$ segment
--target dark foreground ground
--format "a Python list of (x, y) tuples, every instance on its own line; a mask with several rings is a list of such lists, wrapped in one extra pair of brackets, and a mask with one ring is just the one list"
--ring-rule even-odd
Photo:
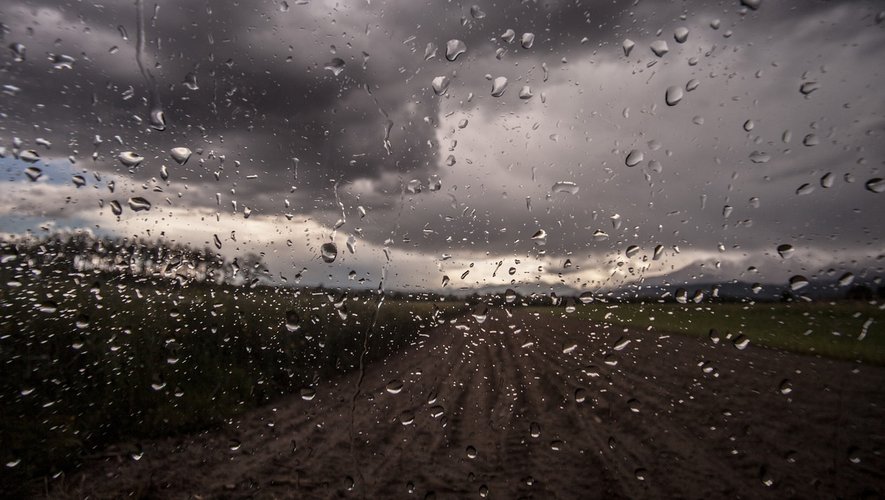
[(491, 498), (630, 498), (884, 497), (885, 489), (885, 368), (774, 351), (752, 345), (741, 351), (728, 339), (721, 342), (589, 324), (577, 319), (517, 310), (509, 319), (501, 310), (480, 325), (470, 317), (458, 321), (470, 330), (448, 325), (431, 331), (423, 345), (400, 352), (366, 368), (359, 395), (354, 399), (358, 373), (330, 382), (319, 382), (312, 401), (297, 395), (248, 413), (216, 431), (140, 444), (134, 461), (131, 442), (108, 450), (49, 491), (51, 497), (104, 498), (458, 498), (487, 496)]

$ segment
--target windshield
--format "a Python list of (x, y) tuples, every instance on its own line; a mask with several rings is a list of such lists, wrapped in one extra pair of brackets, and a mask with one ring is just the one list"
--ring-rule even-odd
[(0, 482), (15, 497), (306, 498), (885, 497), (885, 323), (883, 277), (885, 9), (875, 1), (733, 0), (631, 1), (529, 0), (507, 2), (430, 0), (108, 1), (6, 0), (0, 10)]

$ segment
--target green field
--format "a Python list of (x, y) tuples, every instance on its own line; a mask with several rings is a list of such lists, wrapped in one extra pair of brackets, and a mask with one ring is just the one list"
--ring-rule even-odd
[[(708, 336), (711, 329), (716, 329), (723, 338), (729, 333), (735, 336), (741, 334), (749, 338), (752, 344), (801, 353), (876, 364), (885, 364), (885, 311), (882, 304), (874, 304), (858, 301), (842, 301), (827, 303), (759, 303), (751, 304), (729, 303), (701, 304), (644, 304), (640, 303), (594, 304), (579, 306), (573, 314), (591, 321), (693, 336)], [(562, 309), (552, 310), (559, 314)]]

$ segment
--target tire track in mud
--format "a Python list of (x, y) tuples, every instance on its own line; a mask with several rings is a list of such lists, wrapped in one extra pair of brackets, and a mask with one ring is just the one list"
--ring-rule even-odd
[[(742, 350), (700, 339), (588, 324), (566, 316), (536, 315), (516, 308), (512, 318), (495, 309), (483, 325), (468, 317), (435, 329), (421, 343), (366, 368), (355, 419), (356, 442), (351, 456), (349, 431), (350, 401), (356, 374), (320, 384), (312, 402), (293, 396), (248, 413), (221, 430), (144, 444), (145, 460), (106, 460), (82, 469), (58, 496), (120, 497), (130, 492), (173, 498), (334, 498), (475, 497), (486, 492), (490, 498), (678, 497), (685, 498), (885, 495), (885, 386), (885, 368), (832, 361), (756, 348)], [(395, 395), (385, 390), (390, 380), (401, 380), (404, 388)], [(781, 379), (791, 379), (793, 391), (785, 395), (778, 390)], [(612, 351), (621, 336), (632, 340), (623, 350)], [(574, 399), (576, 389), (583, 388), (587, 399), (581, 404)], [(699, 363), (707, 360), (716, 372), (705, 373)], [(365, 481), (359, 481), (353, 462), (359, 462)], [(627, 402), (638, 400), (637, 413)]]

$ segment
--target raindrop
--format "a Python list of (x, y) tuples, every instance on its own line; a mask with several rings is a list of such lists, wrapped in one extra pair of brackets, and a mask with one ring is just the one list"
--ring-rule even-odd
[(553, 193), (567, 193), (572, 195), (577, 194), (579, 190), (579, 186), (575, 183), (570, 181), (560, 181), (553, 184), (552, 189)]
[(171, 157), (179, 164), (185, 164), (188, 160), (192, 153), (191, 149), (184, 147), (177, 147), (170, 150)]
[(873, 178), (868, 180), (865, 184), (865, 188), (869, 191), (875, 193), (882, 193), (885, 189), (885, 181), (881, 178)]
[(696, 89), (699, 85), (699, 81), (696, 79), (691, 79), (686, 83), (685, 90), (689, 92), (690, 92)]
[(131, 151), (127, 151), (119, 154), (118, 157), (119, 161), (126, 167), (134, 167), (139, 165), (145, 158)]
[(506, 30), (501, 36), (501, 37), (504, 41), (508, 43), (512, 43), (515, 39), (516, 35), (515, 31), (512, 29), (506, 29)]
[(485, 18), (486, 15), (481, 9), (478, 5), (474, 5), (470, 7), (470, 11), (471, 15), (474, 19), (481, 19)]
[(592, 302), (594, 300), (592, 292), (583, 292), (579, 297), (579, 301), (583, 304), (588, 304)]
[(636, 149), (632, 149), (628, 154), (625, 160), (626, 167), (634, 167), (644, 160), (644, 156), (642, 152)]
[(851, 284), (854, 280), (854, 276), (851, 272), (847, 272), (841, 276), (838, 281), (839, 285), (842, 286), (847, 286)]
[(787, 258), (791, 257), (794, 252), (794, 247), (790, 244), (782, 244), (777, 247), (777, 251), (781, 258)]
[(788, 379), (783, 379), (779, 385), (779, 389), (780, 393), (786, 395), (791, 393), (793, 389), (792, 388), (792, 384), (790, 380)]
[(344, 71), (345, 67), (345, 62), (343, 59), (335, 57), (324, 66), (324, 69), (328, 70), (332, 72), (334, 76), (337, 76)]
[(447, 42), (446, 47), (446, 59), (449, 61), (454, 61), (462, 54), (466, 52), (467, 48), (466, 44), (462, 41), (457, 39), (452, 39)]
[(801, 275), (795, 275), (789, 279), (789, 284), (792, 291), (797, 291), (809, 285), (808, 279)]
[(529, 99), (533, 97), (533, 94), (531, 88), (527, 85), (523, 85), (519, 92), (519, 98), (525, 100)]
[(811, 147), (815, 146), (819, 144), (819, 139), (816, 134), (810, 133), (812, 134), (807, 134), (803, 139), (803, 144), (807, 147)]
[(324, 262), (329, 263), (334, 262), (337, 257), (337, 247), (334, 242), (326, 242), (321, 247), (321, 256)]
[(13, 57), (13, 62), (21, 62), (25, 61), (26, 48), (24, 44), (16, 42), (9, 45), (9, 49), (12, 51)]
[(740, 334), (732, 339), (733, 346), (739, 350), (744, 350), (749, 345), (750, 341), (747, 337), (742, 334)]
[(664, 246), (659, 244), (654, 249), (653, 256), (653, 260), (659, 260), (663, 254), (663, 252)]
[(581, 403), (585, 402), (587, 396), (587, 392), (584, 388), (579, 388), (575, 390), (574, 397), (576, 403)]
[(835, 180), (835, 176), (831, 172), (821, 176), (820, 183), (823, 188), (831, 188), (834, 184)]
[(186, 74), (185, 79), (184, 77), (183, 85), (190, 90), (194, 91), (199, 89), (197, 78), (195, 73), (190, 72)]
[(479, 304), (475, 309), (472, 314), (476, 321), (481, 324), (487, 320), (488, 314), (488, 307), (483, 304)]
[(437, 54), (437, 47), (434, 43), (430, 42), (426, 45), (424, 55), (424, 59), (427, 60), (434, 58)]
[(541, 434), (541, 430), (540, 425), (536, 422), (531, 422), (530, 427), (530, 434), (532, 438), (539, 438)]
[(81, 175), (75, 175), (71, 178), (74, 184), (77, 188), (84, 186), (86, 182), (85, 178)]
[(754, 151), (750, 154), (749, 158), (753, 163), (760, 164), (770, 162), (771, 156), (764, 152)]
[(112, 200), (109, 204), (111, 208), (112, 213), (117, 216), (121, 215), (123, 210), (121, 204), (116, 200)]
[(650, 44), (650, 48), (654, 55), (658, 57), (662, 57), (669, 52), (669, 47), (666, 41), (660, 40), (656, 40)]
[(506, 77), (501, 76), (497, 77), (493, 80), (493, 86), (491, 92), (491, 97), (499, 97), (503, 95), (507, 87), (508, 81)]
[(743, 125), (743, 129), (748, 132), (749, 132), (754, 129), (755, 124), (753, 120), (746, 120)]
[(511, 289), (508, 288), (505, 292), (504, 296), (505, 298), (505, 302), (508, 303), (513, 303), (517, 299), (517, 295), (515, 291)]
[(35, 182), (42, 176), (42, 171), (39, 167), (30, 166), (25, 169), (26, 176), (32, 181)]
[(470, 459), (475, 459), (477, 456), (477, 452), (476, 448), (472, 446), (468, 446), (466, 449), (466, 456)]
[(745, 6), (752, 10), (757, 10), (760, 6), (762, 2), (762, 0), (740, 0), (741, 5)]
[(432, 86), (433, 90), (436, 95), (442, 95), (446, 93), (450, 83), (450, 80), (445, 76), (436, 76), (432, 81)]
[(295, 332), (299, 330), (301, 326), (301, 322), (300, 317), (296, 311), (291, 310), (286, 312), (285, 327), (290, 332)]
[(303, 400), (310, 401), (314, 399), (316, 395), (316, 389), (312, 387), (305, 387), (300, 390), (300, 394)]
[(818, 83), (813, 81), (803, 82), (799, 89), (802, 94), (806, 96), (819, 89)]
[(402, 390), (404, 385), (402, 381), (394, 379), (387, 383), (386, 387), (386, 391), (391, 394), (399, 394)]
[(801, 196), (802, 195), (806, 195), (811, 194), (814, 190), (815, 189), (813, 185), (809, 183), (805, 183), (800, 186), (796, 189), (796, 194)]
[(521, 44), (524, 49), (530, 49), (533, 45), (536, 36), (532, 33), (527, 32), (522, 34), (521, 39)]
[(40, 157), (38, 152), (34, 150), (23, 150), (19, 155), (19, 159), (28, 163), (34, 163), (40, 160)]
[(130, 209), (136, 212), (150, 210), (151, 208), (151, 203), (143, 197), (133, 197), (128, 199), (128, 204)]
[(689, 30), (685, 27), (677, 27), (674, 32), (674, 38), (676, 42), (681, 44), (686, 42), (688, 38), (689, 34)]
[(629, 245), (626, 250), (625, 253), (628, 258), (632, 258), (634, 256), (639, 253), (640, 249), (639, 246), (635, 245)]
[(629, 57), (631, 53), (635, 46), (635, 42), (629, 39), (625, 39), (622, 45), (623, 50), (625, 57)]
[(678, 86), (671, 86), (666, 89), (665, 97), (665, 101), (668, 106), (674, 106), (679, 103), (682, 99), (684, 95), (683, 89)]

